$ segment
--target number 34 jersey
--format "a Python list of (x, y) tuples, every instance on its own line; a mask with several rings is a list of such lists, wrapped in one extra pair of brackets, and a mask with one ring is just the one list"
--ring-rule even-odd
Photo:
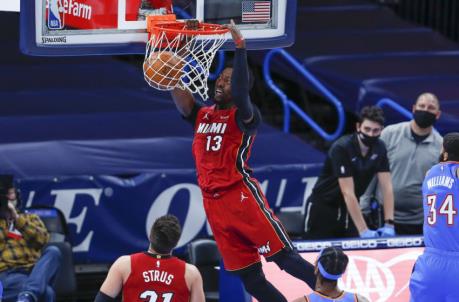
[(229, 187), (238, 182), (242, 181), (244, 177), (250, 177), (251, 171), (246, 162), (249, 158), (256, 128), (260, 120), (260, 115), (258, 109), (254, 107), (254, 121), (248, 126), (238, 119), (236, 107), (223, 110), (217, 110), (215, 106), (199, 108), (197, 113), (194, 127), (193, 154), (195, 160), (199, 185), (204, 192), (211, 193), (215, 193), (221, 190)]
[(459, 181), (456, 175), (459, 168), (459, 163), (455, 162), (443, 162), (432, 167), (428, 172), (423, 183), (423, 194), (424, 214), (425, 218), (424, 225), (424, 238), (426, 247), (430, 247), (446, 251), (452, 251), (459, 252)]
[(126, 282), (123, 287), (123, 301), (133, 302), (137, 301), (148, 302), (188, 302), (190, 299), (190, 293), (185, 280), (186, 263), (178, 258), (170, 256), (162, 257), (144, 252), (130, 255), (131, 263), (131, 272)]

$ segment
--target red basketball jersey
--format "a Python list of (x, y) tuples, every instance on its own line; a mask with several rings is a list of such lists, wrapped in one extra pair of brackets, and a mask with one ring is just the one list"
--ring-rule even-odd
[(222, 189), (227, 188), (236, 183), (242, 181), (244, 177), (250, 177), (250, 169), (246, 163), (250, 155), (254, 135), (249, 135), (243, 132), (238, 126), (236, 118), (237, 107), (233, 107), (225, 110), (217, 110), (215, 105), (213, 106), (200, 108), (197, 114), (195, 125), (192, 151), (195, 159), (199, 186), (203, 192), (214, 193)]
[(131, 273), (123, 287), (123, 301), (136, 302), (148, 302), (152, 301), (157, 302), (189, 302), (190, 298), (190, 292), (186, 284), (185, 277), (185, 273), (186, 263), (176, 257), (158, 258), (154, 255), (146, 253), (138, 253), (130, 256), (131, 260)]

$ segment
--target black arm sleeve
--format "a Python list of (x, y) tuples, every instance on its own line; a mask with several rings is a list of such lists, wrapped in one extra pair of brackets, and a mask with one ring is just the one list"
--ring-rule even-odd
[(107, 295), (100, 291), (99, 291), (94, 301), (95, 302), (115, 302), (116, 300), (116, 298), (113, 298)]
[(247, 58), (247, 53), (246, 49), (236, 48), (234, 59), (233, 70), (231, 80), (231, 86), (232, 100), (235, 105), (238, 109), (239, 115), (242, 120), (247, 120), (253, 117), (253, 107), (250, 101), (249, 94), (249, 76)]
[(260, 124), (262, 120), (261, 114), (258, 108), (254, 105), (253, 106), (253, 118), (251, 122), (249, 123), (244, 123), (240, 115), (239, 109), (236, 113), (236, 122), (240, 130), (247, 134), (252, 135), (256, 133), (257, 129)]

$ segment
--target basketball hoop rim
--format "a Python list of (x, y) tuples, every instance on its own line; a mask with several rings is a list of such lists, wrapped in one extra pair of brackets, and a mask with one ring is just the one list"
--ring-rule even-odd
[(216, 35), (225, 34), (229, 32), (229, 28), (223, 28), (223, 26), (219, 24), (205, 23), (199, 22), (199, 29), (184, 29), (185, 22), (181, 21), (165, 21), (161, 22), (158, 22), (150, 26), (150, 32), (162, 32), (175, 34), (196, 35)]

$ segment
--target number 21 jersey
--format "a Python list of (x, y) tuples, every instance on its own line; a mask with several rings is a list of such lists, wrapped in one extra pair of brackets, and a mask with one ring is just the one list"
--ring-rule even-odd
[(190, 292), (186, 283), (185, 278), (186, 263), (178, 258), (169, 256), (159, 258), (158, 256), (145, 252), (130, 255), (131, 263), (131, 272), (126, 282), (123, 287), (123, 301), (134, 302), (189, 302), (190, 296)]

